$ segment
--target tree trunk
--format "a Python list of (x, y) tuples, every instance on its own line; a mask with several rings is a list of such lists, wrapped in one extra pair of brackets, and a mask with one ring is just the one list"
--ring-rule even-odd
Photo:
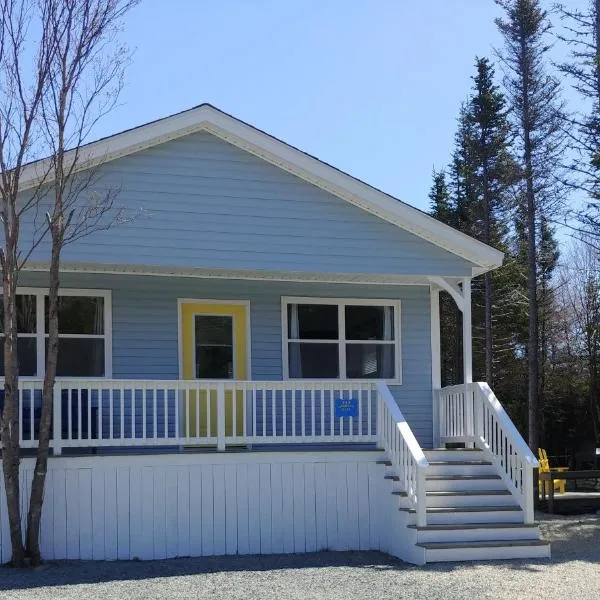
[[(58, 331), (59, 275), (60, 253), (62, 242), (57, 241), (53, 234), (52, 239), (52, 246), (48, 300), (48, 344), (46, 356), (46, 367), (43, 388), (39, 438), (34, 473), (31, 490), (27, 526), (27, 552), (31, 559), (32, 567), (41, 564), (41, 555), (39, 543), (39, 539), (48, 457), (53, 408), (54, 388), (58, 356)], [(61, 427), (61, 423), (54, 423), (56, 429)]]
[(14, 256), (9, 248), (3, 267), (4, 321), (5, 340), (4, 345), (5, 368), (4, 401), (1, 424), (2, 456), (2, 464), (6, 495), (12, 553), (10, 564), (14, 567), (20, 568), (25, 566), (25, 557), (21, 524), (19, 475), (20, 471), (19, 418), (18, 366), (17, 342), (18, 338), (16, 306), (16, 284)]
[(535, 196), (531, 160), (531, 143), (529, 137), (529, 131), (525, 134), (525, 160), (527, 172), (526, 181), (527, 216), (527, 238), (528, 296), (529, 311), (528, 344), (528, 442), (532, 451), (536, 452), (538, 447), (538, 403), (539, 367), (538, 350), (539, 346), (538, 331), (538, 313), (536, 251), (536, 217)]

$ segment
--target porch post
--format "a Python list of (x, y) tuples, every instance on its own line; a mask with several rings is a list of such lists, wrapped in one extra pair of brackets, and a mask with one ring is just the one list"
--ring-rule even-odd
[(471, 305), (471, 278), (464, 278), (462, 283), (463, 305), (463, 361), (464, 383), (468, 384), (472, 383), (472, 328)]
[(439, 299), (440, 289), (434, 285), (430, 285), (430, 324), (431, 346), (431, 371), (433, 412), (432, 410), (433, 422), (433, 447), (436, 448), (440, 446), (440, 417), (439, 394), (438, 392), (441, 388), (441, 351)]

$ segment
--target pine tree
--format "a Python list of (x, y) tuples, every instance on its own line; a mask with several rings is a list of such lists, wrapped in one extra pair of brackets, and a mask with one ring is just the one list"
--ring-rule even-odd
[(551, 26), (546, 13), (542, 8), (539, 0), (495, 0), (506, 12), (505, 19), (497, 19), (497, 25), (504, 39), (504, 47), (501, 56), (506, 73), (504, 81), (511, 110), (513, 128), (515, 135), (514, 149), (518, 155), (523, 177), (523, 205), (518, 213), (523, 219), (522, 224), (526, 245), (529, 316), (527, 355), (528, 367), (528, 403), (529, 443), (532, 449), (537, 449), (539, 428), (538, 407), (540, 375), (539, 364), (539, 325), (538, 272), (537, 261), (542, 218), (548, 218), (556, 208), (556, 202), (563, 196), (557, 185), (559, 168), (563, 149), (561, 106), (557, 102), (559, 91), (559, 82), (546, 71), (549, 47), (545, 39)]

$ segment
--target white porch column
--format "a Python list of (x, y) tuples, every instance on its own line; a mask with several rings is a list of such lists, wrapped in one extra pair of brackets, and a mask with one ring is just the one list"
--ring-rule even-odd
[(430, 324), (431, 346), (431, 370), (433, 410), (433, 447), (436, 448), (440, 446), (440, 410), (438, 392), (441, 387), (441, 347), (440, 324), (440, 314), (439, 299), (440, 289), (434, 285), (430, 285)]
[(471, 278), (464, 278), (462, 283), (463, 307), (463, 362), (464, 384), (472, 383), (473, 378), (472, 369), (472, 328), (471, 305)]

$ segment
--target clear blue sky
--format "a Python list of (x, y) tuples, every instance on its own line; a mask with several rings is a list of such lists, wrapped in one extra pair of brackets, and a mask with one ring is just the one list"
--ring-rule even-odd
[[(128, 15), (123, 36), (135, 52), (119, 108), (105, 119), (95, 134), (105, 135), (208, 102), (420, 208), (426, 208), (432, 168), (446, 165), (451, 151), (459, 105), (469, 90), (475, 55), (488, 56), (502, 43), (493, 20), (502, 11), (490, 0), (147, 0)], [(584, 0), (568, 0), (579, 5)]]

